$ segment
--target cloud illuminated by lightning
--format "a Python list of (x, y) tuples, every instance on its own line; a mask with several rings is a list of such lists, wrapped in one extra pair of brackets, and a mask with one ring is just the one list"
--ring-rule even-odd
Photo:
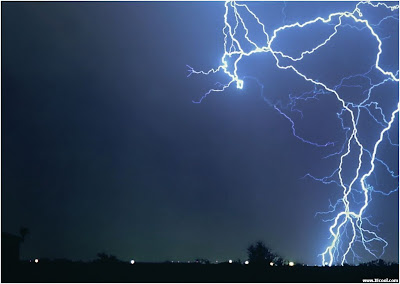
[[(326, 158), (338, 155), (340, 159), (338, 166), (329, 176), (318, 178), (309, 173), (304, 176), (326, 184), (335, 183), (341, 188), (342, 195), (333, 205), (330, 201), (329, 211), (316, 214), (333, 214), (333, 218), (324, 221), (332, 223), (329, 229), (330, 236), (329, 243), (324, 251), (320, 254), (323, 265), (343, 264), (349, 261), (350, 254), (356, 259), (360, 259), (355, 247), (355, 243), (360, 243), (365, 251), (377, 258), (383, 255), (388, 244), (386, 240), (376, 234), (378, 227), (371, 222), (369, 218), (365, 216), (365, 212), (372, 198), (372, 193), (387, 195), (398, 191), (398, 187), (389, 191), (374, 188), (368, 181), (378, 164), (384, 167), (392, 177), (398, 180), (398, 175), (381, 159), (377, 157), (377, 152), (382, 141), (386, 138), (393, 147), (399, 146), (391, 140), (389, 132), (399, 114), (400, 107), (399, 102), (389, 110), (381, 106), (375, 101), (371, 101), (371, 95), (377, 87), (389, 83), (396, 83), (398, 89), (399, 71), (394, 73), (381, 67), (380, 60), (383, 52), (382, 47), (383, 38), (380, 38), (375, 30), (384, 22), (390, 20), (398, 21), (398, 15), (399, 5), (390, 5), (383, 3), (361, 2), (357, 3), (352, 11), (335, 12), (325, 17), (317, 17), (308, 21), (282, 25), (268, 34), (265, 26), (253, 11), (245, 4), (238, 3), (234, 1), (225, 1), (224, 27), (222, 31), (224, 36), (224, 53), (221, 58), (221, 62), (218, 67), (207, 71), (198, 71), (189, 66), (189, 76), (195, 74), (208, 75), (222, 72), (229, 77), (229, 83), (221, 84), (205, 93), (199, 100), (192, 102), (200, 103), (210, 94), (224, 91), (234, 84), (240, 90), (244, 85), (244, 79), (250, 78), (256, 80), (262, 91), (264, 86), (256, 78), (248, 76), (239, 77), (239, 64), (242, 59), (257, 54), (267, 53), (273, 56), (276, 67), (283, 70), (289, 70), (304, 80), (314, 85), (314, 91), (304, 93), (299, 96), (290, 95), (290, 111), (297, 112), (302, 116), (302, 111), (296, 108), (296, 103), (301, 100), (306, 101), (322, 95), (333, 95), (341, 106), (341, 111), (337, 115), (346, 134), (346, 138), (340, 150), (327, 156)], [(334, 38), (338, 37), (340, 27), (354, 28), (359, 31), (363, 30), (369, 32), (369, 36), (375, 41), (377, 50), (373, 64), (368, 72), (343, 78), (340, 83), (333, 87), (306, 74), (295, 67), (297, 63), (313, 55), (317, 50), (322, 49)], [(323, 41), (311, 48), (303, 51), (297, 56), (293, 56), (275, 48), (274, 43), (284, 31), (312, 26), (314, 24), (321, 24), (333, 26), (333, 30)], [(359, 133), (360, 111), (367, 112), (372, 119), (382, 128), (377, 141), (367, 141), (373, 144), (372, 150), (361, 143)], [(365, 99), (359, 103), (348, 101), (340, 93), (343, 87), (361, 87), (345, 83), (354, 78), (364, 78), (370, 86), (364, 93)], [(333, 146), (334, 142), (319, 143), (310, 140), (297, 134), (294, 120), (285, 112), (281, 104), (273, 102), (262, 93), (262, 97), (269, 105), (290, 122), (293, 135), (301, 141), (319, 147), (326, 147)], [(363, 7), (385, 9), (396, 14), (385, 17), (375, 24), (370, 23), (362, 13)], [(247, 17), (255, 21), (263, 33), (264, 44), (260, 45), (256, 40), (251, 40), (249, 28), (246, 22)], [(346, 159), (355, 155), (357, 163), (354, 173), (349, 182), (345, 183), (343, 169)], [(374, 84), (369, 75), (373, 71), (378, 71), (384, 79)], [(372, 248), (372, 244), (380, 244), (380, 252)], [(286, 23), (285, 2), (282, 12)], [(384, 114), (390, 110), (390, 117)], [(239, 33), (240, 28), (243, 32)]]

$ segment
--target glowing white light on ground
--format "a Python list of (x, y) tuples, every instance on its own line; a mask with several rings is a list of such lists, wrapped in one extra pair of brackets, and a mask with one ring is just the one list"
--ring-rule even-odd
[(275, 264), (272, 262), (270, 262), (270, 266), (273, 266)]
[(249, 261), (246, 260), (245, 263), (247, 266), (249, 263)]
[(135, 261), (133, 260), (130, 261), (131, 264), (135, 264)]
[(289, 266), (294, 266), (294, 262), (290, 261), (292, 262), (289, 262)]
[(39, 259), (35, 259), (34, 261), (35, 263), (39, 263)]
[(229, 263), (232, 263), (234, 261), (230, 260), (229, 259)]

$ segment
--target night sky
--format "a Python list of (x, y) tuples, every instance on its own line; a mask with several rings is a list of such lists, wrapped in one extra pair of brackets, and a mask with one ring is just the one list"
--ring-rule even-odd
[[(303, 143), (292, 135), (290, 122), (260, 99), (258, 84), (246, 79), (243, 91), (232, 87), (225, 92), (208, 96), (201, 104), (194, 104), (215, 82), (227, 79), (223, 75), (187, 77), (187, 65), (206, 70), (219, 65), (223, 52), (224, 2), (112, 2), (30, 3), (2, 1), (2, 59), (1, 114), (2, 162), (1, 167), (2, 231), (18, 234), (20, 226), (28, 226), (30, 233), (21, 247), (22, 259), (41, 257), (90, 260), (103, 251), (124, 260), (151, 261), (177, 260), (185, 261), (208, 257), (211, 261), (246, 258), (246, 247), (254, 241), (263, 240), (277, 253), (288, 259), (314, 265), (320, 263), (319, 255), (328, 245), (329, 227), (316, 212), (329, 210), (329, 202), (340, 197), (341, 191), (335, 184), (325, 185), (303, 177), (307, 172), (317, 176), (329, 175), (337, 165), (338, 157), (322, 159), (341, 148), (345, 136), (336, 117), (337, 106), (329, 97), (303, 106), (307, 116), (298, 125), (300, 134), (319, 142), (335, 141), (335, 146), (322, 149)], [(336, 82), (347, 74), (366, 72), (373, 63), (377, 44), (364, 33), (356, 37), (353, 29), (334, 42), (334, 48), (320, 54), (309, 73)], [(354, 7), (355, 3), (287, 2), (286, 17), (282, 12), (283, 2), (257, 3), (248, 4), (262, 16), (268, 32), (286, 23), (301, 21)], [(286, 97), (289, 92), (313, 90), (311, 85), (300, 86), (301, 82), (289, 71), (278, 71), (267, 55), (260, 68), (260, 57), (251, 60), (243, 67), (249, 74), (263, 79), (264, 90), (274, 98)], [(377, 196), (367, 212), (375, 223), (380, 223), (380, 234), (389, 242), (384, 259), (398, 262), (398, 191), (389, 197)], [(392, 32), (382, 65), (398, 71), (398, 21), (389, 21), (378, 30)], [(307, 47), (305, 38), (313, 38), (310, 32), (304, 37), (289, 34), (276, 44), (286, 49)], [(386, 161), (398, 174), (398, 148), (385, 146)], [(381, 92), (390, 94), (384, 100), (388, 106), (395, 105), (399, 86), (393, 83)], [(398, 118), (390, 136), (398, 143)], [(333, 50), (346, 55), (337, 61)], [(360, 42), (373, 49), (359, 49)], [(369, 131), (373, 122), (362, 127)], [(394, 181), (389, 181), (385, 186), (392, 187)]]

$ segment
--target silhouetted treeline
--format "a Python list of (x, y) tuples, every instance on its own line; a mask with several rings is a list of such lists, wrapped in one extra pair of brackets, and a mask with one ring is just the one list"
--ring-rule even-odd
[[(131, 260), (127, 261), (120, 260), (114, 255), (103, 252), (97, 254), (96, 258), (91, 261), (86, 262), (63, 259), (56, 259), (52, 260), (44, 258), (33, 260), (8, 262), (2, 257), (1, 282), (37, 282), (42, 283), (55, 282), (182, 282), (186, 283), (201, 282), (260, 282), (287, 283), (306, 282), (323, 283), (340, 282), (344, 283), (353, 282), (361, 282), (365, 279), (377, 279), (390, 281), (399, 278), (399, 264), (378, 259), (355, 266), (349, 265), (328, 267), (308, 266), (298, 263), (294, 263), (284, 259), (274, 252), (262, 242), (258, 241), (247, 248), (248, 261), (235, 260), (221, 262), (217, 264), (205, 259), (199, 258), (190, 262), (178, 262), (168, 261), (161, 263), (144, 263)], [(25, 236), (26, 231), (20, 235)]]
[(74, 262), (63, 259), (53, 260), (41, 260), (37, 263), (27, 261), (21, 262), (17, 265), (5, 268), (2, 261), (1, 282), (39, 282), (43, 283), (52, 282), (170, 282), (233, 282), (311, 282), (317, 283), (332, 282), (360, 282), (364, 279), (399, 279), (399, 265), (393, 263), (383, 266), (381, 261), (378, 265), (367, 264), (356, 266), (321, 267), (307, 266), (278, 266), (242, 264), (238, 262), (225, 262), (217, 264), (203, 264), (194, 261), (190, 263), (143, 263), (137, 262), (133, 265), (125, 261), (100, 261), (96, 260), (89, 262)]

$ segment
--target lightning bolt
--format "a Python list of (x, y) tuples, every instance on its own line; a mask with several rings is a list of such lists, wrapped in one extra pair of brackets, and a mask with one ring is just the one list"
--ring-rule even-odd
[[(198, 71), (188, 65), (188, 77), (194, 74), (207, 75), (223, 72), (230, 80), (225, 84), (219, 84), (201, 96), (195, 103), (201, 103), (210, 94), (224, 91), (235, 84), (238, 89), (243, 89), (245, 79), (254, 80), (260, 87), (263, 100), (289, 122), (294, 136), (303, 142), (318, 147), (333, 147), (335, 142), (327, 141), (323, 143), (312, 141), (297, 134), (295, 121), (289, 114), (298, 113), (302, 119), (303, 114), (297, 105), (299, 101), (317, 100), (322, 96), (333, 95), (341, 106), (341, 111), (336, 114), (347, 137), (338, 151), (324, 158), (336, 156), (340, 157), (338, 166), (331, 174), (321, 178), (316, 177), (308, 173), (304, 176), (325, 184), (335, 183), (341, 190), (341, 196), (333, 205), (330, 200), (329, 211), (316, 213), (319, 215), (334, 215), (331, 219), (323, 221), (332, 223), (329, 228), (330, 239), (326, 248), (320, 255), (323, 265), (344, 264), (353, 256), (353, 261), (361, 259), (357, 251), (361, 249), (354, 244), (360, 244), (363, 250), (377, 258), (383, 255), (388, 244), (386, 240), (378, 235), (379, 228), (370, 221), (370, 217), (366, 217), (365, 213), (372, 199), (372, 193), (386, 196), (398, 191), (398, 187), (387, 192), (374, 188), (369, 180), (378, 164), (382, 167), (398, 182), (398, 175), (381, 159), (377, 157), (379, 148), (385, 137), (392, 147), (400, 146), (391, 140), (389, 132), (398, 116), (400, 106), (399, 102), (389, 110), (371, 99), (373, 92), (380, 86), (392, 83), (399, 85), (399, 71), (393, 72), (382, 67), (380, 63), (383, 41), (391, 36), (379, 38), (377, 31), (382, 23), (389, 21), (398, 21), (399, 5), (389, 5), (385, 3), (374, 3), (367, 1), (358, 2), (352, 11), (335, 12), (325, 17), (317, 17), (308, 21), (283, 25), (268, 33), (266, 27), (257, 16), (247, 5), (233, 1), (225, 1), (224, 26), (222, 30), (224, 38), (224, 52), (219, 66), (207, 71)], [(338, 84), (331, 87), (299, 70), (297, 64), (327, 46), (330, 41), (339, 36), (340, 30), (345, 28), (354, 29), (358, 31), (368, 31), (370, 36), (376, 43), (377, 50), (374, 63), (367, 72), (342, 78)], [(299, 95), (289, 94), (289, 104), (285, 105), (281, 102), (274, 102), (263, 93), (264, 86), (257, 78), (249, 76), (240, 76), (239, 63), (245, 58), (264, 53), (273, 55), (276, 68), (291, 71), (306, 82), (313, 84), (314, 89)], [(309, 27), (315, 24), (332, 25), (333, 31), (322, 41), (311, 48), (303, 51), (297, 56), (289, 55), (275, 47), (275, 42), (284, 31)], [(360, 142), (359, 126), (361, 113), (367, 113), (381, 128), (377, 141)], [(354, 78), (366, 81), (369, 87), (363, 92), (365, 99), (358, 103), (347, 100), (341, 93), (343, 88), (363, 88), (360, 84), (350, 84)], [(392, 14), (383, 18), (377, 23), (370, 23), (363, 15), (364, 8), (377, 9), (384, 9)], [(357, 163), (350, 181), (345, 182), (343, 168), (350, 157), (355, 155)], [(262, 40), (252, 40), (246, 18), (256, 22), (258, 30), (262, 30)], [(373, 77), (372, 72), (378, 72), (382, 78), (378, 83)], [(286, 22), (285, 2), (282, 13)], [(372, 143), (373, 147), (365, 146), (366, 142)], [(384, 114), (390, 110), (390, 116)], [(377, 245), (380, 249), (374, 249)]]

